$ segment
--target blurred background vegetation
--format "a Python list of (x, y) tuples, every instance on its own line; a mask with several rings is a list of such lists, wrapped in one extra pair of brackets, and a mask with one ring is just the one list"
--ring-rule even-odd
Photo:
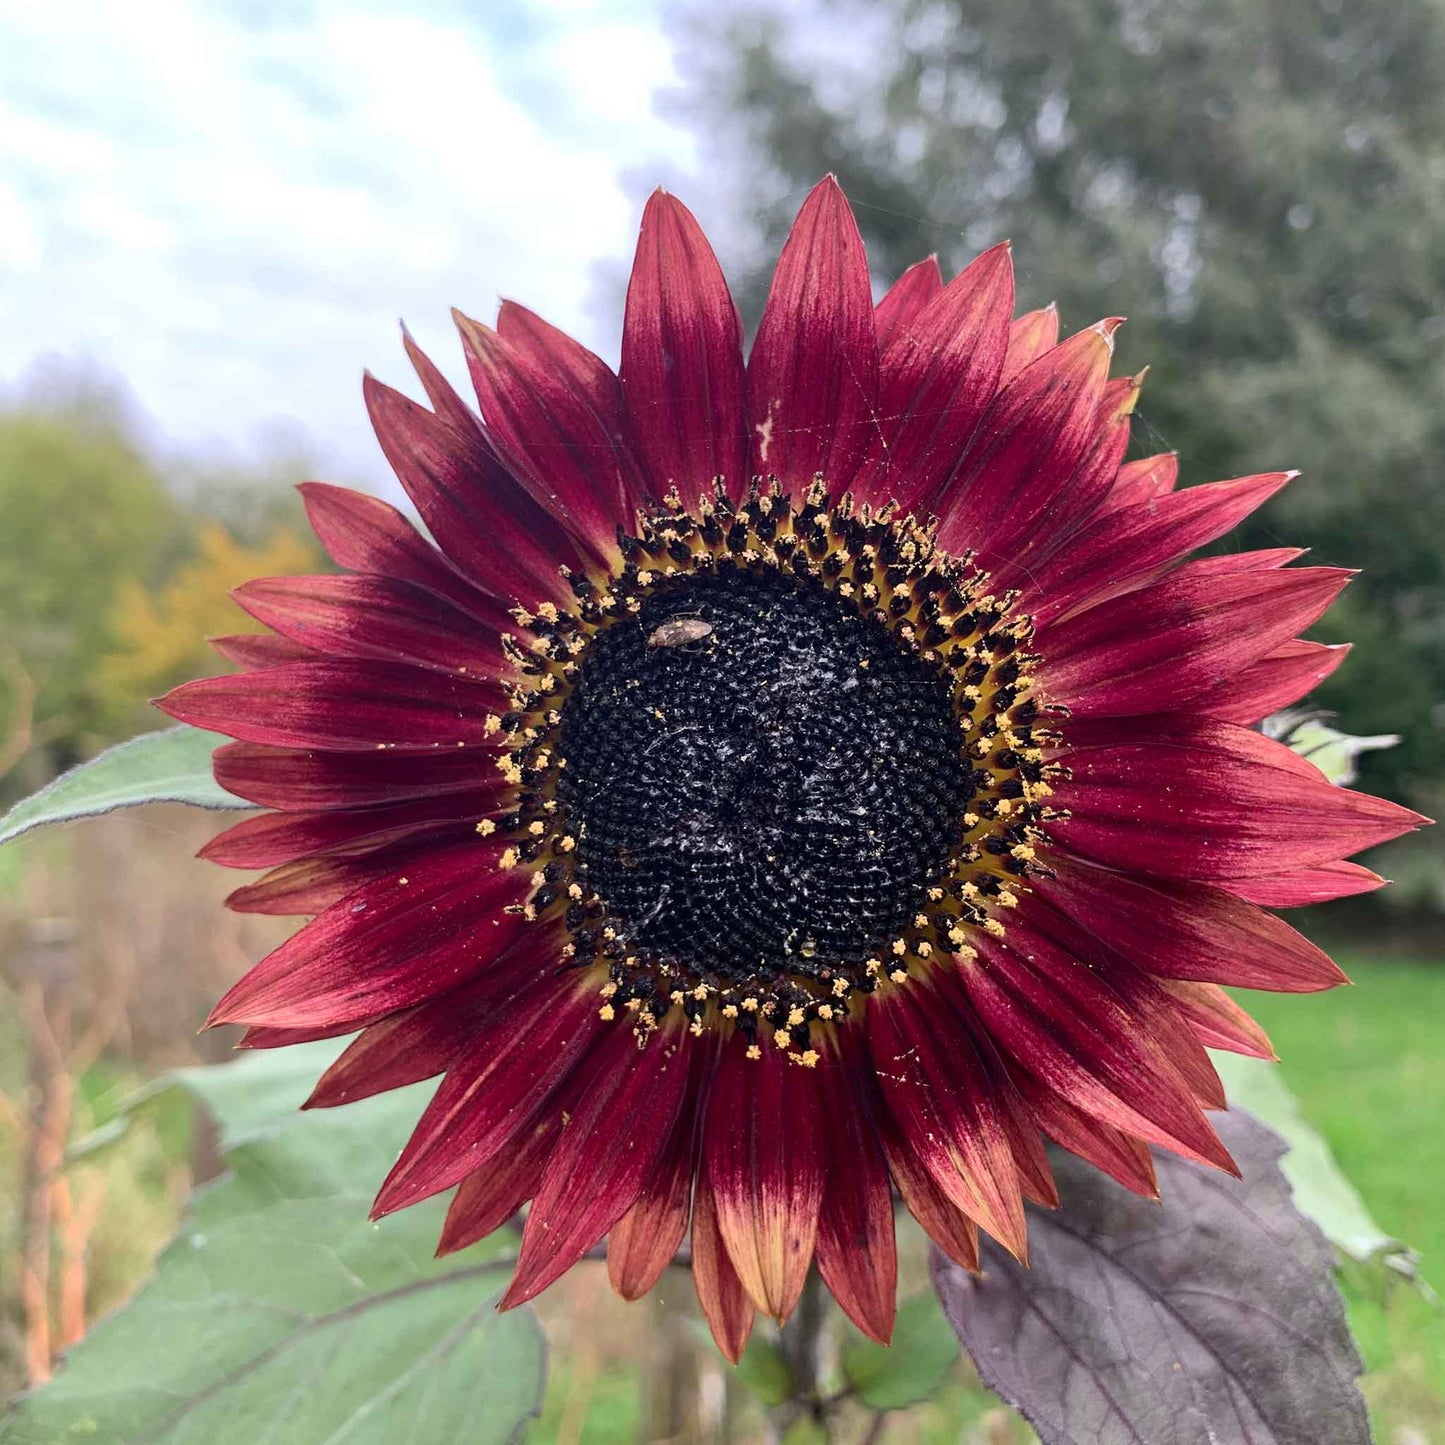
[[(880, 287), (922, 254), (937, 252), (947, 274), (1004, 235), (1013, 238), (1022, 306), (1057, 300), (1068, 330), (1122, 312), (1121, 367), (1150, 368), (1132, 454), (1179, 450), (1185, 483), (1291, 466), (1305, 476), (1232, 538), (1229, 548), (1304, 544), (1316, 560), (1364, 569), (1316, 635), (1357, 649), (1318, 697), (1351, 733), (1400, 732), (1401, 747), (1365, 758), (1361, 785), (1438, 816), (1445, 810), (1445, 60), (1442, 0), (1036, 0), (839, 0), (718, 7), (681, 0), (668, 11), (685, 84), (666, 104), (696, 129), (710, 165), (683, 195), (705, 216), (727, 213), (720, 244), (751, 322), (796, 203), (821, 172), (835, 170), (858, 210)], [(190, 858), (213, 824), (174, 810), (156, 810), (0, 850), (0, 1394), (45, 1374), (58, 1351), (134, 1288), (177, 1219), (188, 1184), (215, 1169), (201, 1120), (159, 1117), (95, 1166), (61, 1170), (65, 1144), (111, 1118), (120, 1097), (168, 1066), (224, 1054), (230, 1040), (192, 1036), (210, 1001), (284, 931), (219, 907), (230, 880)], [(0, 806), (104, 745), (155, 723), (143, 701), (186, 677), (223, 667), (203, 638), (252, 627), (225, 592), (248, 578), (323, 567), (288, 485), (307, 476), (306, 458), (286, 455), (248, 473), (162, 463), (117, 396), (80, 378), (50, 380), (0, 407)], [(1382, 1224), (1425, 1252), (1424, 1274), (1442, 1288), (1445, 1050), (1436, 1021), (1445, 1005), (1445, 847), (1431, 832), (1369, 859), (1399, 885), (1304, 922), (1340, 946), (1361, 987), (1319, 999), (1248, 1001), (1276, 1033), (1286, 1076)], [(685, 1302), (629, 1311), (583, 1270), (546, 1307), (561, 1363), (538, 1438), (597, 1441), (720, 1433), (725, 1389), (690, 1341), (673, 1348)], [(1395, 1445), (1445, 1443), (1445, 1325), (1438, 1310), (1408, 1289), (1386, 1297), (1347, 1285), (1382, 1437)], [(891, 1424), (889, 1439), (1009, 1441), (1018, 1430), (959, 1379), (950, 1406)], [(627, 1364), (642, 1350), (652, 1381)]]

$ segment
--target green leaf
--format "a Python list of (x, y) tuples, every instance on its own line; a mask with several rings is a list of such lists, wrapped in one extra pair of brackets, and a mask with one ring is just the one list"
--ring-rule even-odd
[(932, 1293), (919, 1293), (900, 1304), (891, 1345), (883, 1346), (859, 1336), (844, 1350), (843, 1373), (858, 1397), (875, 1410), (901, 1410), (929, 1398), (944, 1380), (959, 1354), (959, 1343)]
[(1281, 1135), (1289, 1147), (1280, 1164), (1291, 1187), (1295, 1205), (1318, 1225), (1330, 1242), (1346, 1257), (1367, 1264), (1380, 1264), (1408, 1278), (1417, 1278), (1416, 1257), (1408, 1247), (1383, 1231), (1370, 1214), (1359, 1194), (1341, 1171), (1323, 1138), (1310, 1126), (1280, 1074), (1277, 1064), (1217, 1051), (1211, 1055), (1231, 1104), (1249, 1111)]
[(783, 1356), (775, 1344), (759, 1331), (754, 1331), (736, 1367), (735, 1378), (766, 1406), (778, 1406), (791, 1397), (794, 1387), (791, 1372)]
[(252, 1445), (264, 1439), (298, 1445), (379, 1445), (393, 1441), (503, 1442), (513, 1439), (539, 1408), (545, 1368), (545, 1343), (529, 1309), (498, 1315), (493, 1305), (508, 1276), (507, 1240), (499, 1236), (439, 1261), (432, 1256), (446, 1202), (436, 1199), (374, 1224), (366, 1218), (371, 1198), (425, 1101), (428, 1087), (419, 1085), (336, 1111), (294, 1113), (319, 1068), (337, 1051), (335, 1043), (247, 1056), (220, 1067), (182, 1070), (169, 1081), (215, 1112), (231, 1175), (196, 1192), (180, 1235), (163, 1251), (152, 1283), (75, 1347), (52, 1382), (22, 1399), (0, 1431), (2, 1445), (45, 1445), (82, 1438), (97, 1445)]
[(104, 814), (119, 808), (159, 802), (179, 802), (210, 809), (247, 808), (252, 806), (221, 788), (212, 777), (211, 752), (227, 739), (186, 725), (142, 735), (117, 745), (74, 768), (13, 807), (0, 821), (0, 845), (42, 826)]

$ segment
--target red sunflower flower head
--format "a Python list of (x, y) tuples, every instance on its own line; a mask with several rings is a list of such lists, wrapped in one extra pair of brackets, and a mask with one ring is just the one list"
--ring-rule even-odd
[(1273, 473), (1176, 491), (1173, 457), (1123, 462), (1140, 378), (1108, 379), (1116, 318), (1060, 340), (1052, 308), (1016, 318), (1009, 248), (990, 249), (946, 285), (928, 259), (874, 306), (862, 239), (831, 178), (811, 192), (784, 247), (751, 355), (715, 255), (686, 207), (661, 191), (648, 202), (627, 299), (620, 374), (522, 306), (504, 303), (494, 328), (458, 317), (480, 417), (406, 337), (430, 409), (368, 376), (364, 394), (382, 447), (433, 540), (381, 500), (314, 483), (303, 488), (314, 528), (345, 575), (255, 581), (237, 597), (274, 635), (224, 647), (245, 672), (182, 686), (161, 704), (175, 717), (235, 737), (214, 762), (221, 784), (267, 811), (222, 833), (204, 852), (224, 865), (271, 870), (230, 899), (235, 908), (315, 917), (226, 994), (211, 1021), (246, 1024), (253, 1047), (356, 1033), (309, 1102), (329, 1106), (441, 1074), (441, 1084), (376, 1200), (380, 1215), (455, 1186), (441, 1248), (463, 1248), (531, 1202), (509, 1305), (531, 1298), (606, 1236), (611, 1280), (630, 1299), (649, 1290), (689, 1232), (696, 1289), (721, 1348), (736, 1359), (757, 1310), (785, 1319), (813, 1262), (860, 1329), (886, 1340), (894, 1313), (893, 1190), (949, 1256), (975, 1264), (978, 1228), (1025, 1254), (1024, 1199), (1054, 1203), (1045, 1136), (1144, 1194), (1154, 1191), (1149, 1144), (1232, 1170), (1204, 1111), (1225, 1105), (1205, 1045), (1269, 1056), (1269, 1043), (1220, 985), (1306, 992), (1343, 980), (1326, 956), (1267, 910), (1358, 892), (1381, 881), (1345, 858), (1423, 821), (1391, 803), (1340, 789), (1252, 725), (1320, 682), (1344, 651), (1298, 640), (1348, 580), (1339, 568), (1288, 566), (1294, 551), (1185, 560), (1230, 530), (1290, 479)]

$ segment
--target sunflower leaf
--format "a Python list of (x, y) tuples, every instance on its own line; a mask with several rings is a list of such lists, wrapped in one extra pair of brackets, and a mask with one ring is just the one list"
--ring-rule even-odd
[(1362, 753), (1396, 747), (1402, 740), (1399, 734), (1355, 736), (1342, 732), (1330, 725), (1334, 714), (1302, 709), (1291, 709), (1273, 715), (1264, 721), (1263, 729), (1267, 735), (1282, 741), (1294, 751), (1315, 765), (1329, 781), (1340, 786), (1352, 786), (1358, 775), (1357, 760)]
[(113, 747), (70, 770), (9, 810), (0, 820), (0, 845), (39, 827), (104, 814), (120, 808), (159, 802), (178, 802), (211, 809), (246, 808), (252, 806), (221, 788), (212, 778), (211, 753), (225, 738), (184, 725), (141, 735)]
[(938, 1303), (927, 1291), (909, 1297), (900, 1304), (890, 1345), (883, 1346), (859, 1336), (845, 1350), (842, 1363), (845, 1378), (855, 1394), (874, 1410), (901, 1410), (931, 1397), (959, 1356), (958, 1343), (938, 1307)]
[(441, 1260), (432, 1257), (445, 1203), (432, 1201), (375, 1224), (366, 1219), (370, 1199), (424, 1101), (425, 1085), (335, 1111), (295, 1114), (320, 1055), (335, 1054), (334, 1043), (178, 1072), (171, 1080), (215, 1114), (230, 1175), (194, 1193), (181, 1232), (160, 1257), (154, 1277), (128, 1305), (98, 1326), (74, 1349), (53, 1381), (19, 1400), (0, 1432), (3, 1445), (36, 1445), (79, 1437), (98, 1445), (145, 1441), (149, 1445), (251, 1445), (260, 1439), (364, 1445), (405, 1439), (498, 1442), (513, 1439), (539, 1408), (546, 1358), (541, 1333), (529, 1309), (499, 1315), (493, 1307), (509, 1271), (497, 1238)]
[(1357, 1381), (1361, 1366), (1331, 1274), (1332, 1253), (1319, 1231), (1294, 1205), (1279, 1161), (1286, 1145), (1276, 1134), (1246, 1114), (1230, 1112), (1215, 1123), (1242, 1170), (1241, 1181), (1162, 1153), (1156, 1159), (1164, 1205), (1138, 1198), (1070, 1155), (1054, 1161), (1062, 1206), (1056, 1213), (1034, 1212), (1030, 1222), (1031, 1269), (1022, 1268), (996, 1246), (986, 1246), (981, 1277), (972, 1276), (934, 1250), (930, 1272), (945, 1313), (985, 1382), (1024, 1415), (1046, 1445), (1178, 1445), (1204, 1439), (1368, 1445), (1371, 1431)]

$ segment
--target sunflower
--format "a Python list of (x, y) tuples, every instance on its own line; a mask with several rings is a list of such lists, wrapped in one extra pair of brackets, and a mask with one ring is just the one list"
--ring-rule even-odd
[(1423, 821), (1389, 802), (1343, 790), (1252, 725), (1328, 676), (1345, 650), (1298, 639), (1348, 581), (1342, 569), (1292, 566), (1294, 549), (1185, 560), (1232, 529), (1290, 479), (1280, 472), (1178, 490), (1173, 456), (1124, 461), (1140, 377), (1108, 378), (1116, 318), (1060, 340), (1052, 308), (1016, 318), (1009, 248), (995, 246), (945, 285), (932, 258), (912, 267), (875, 307), (862, 241), (842, 191), (827, 178), (806, 199), (783, 250), (750, 355), (720, 266), (691, 213), (661, 191), (648, 201), (627, 296), (620, 373), (522, 306), (505, 302), (494, 328), (457, 316), (480, 417), (405, 336), (430, 409), (367, 376), (364, 396), (383, 451), (433, 539), (380, 499), (316, 483), (302, 487), (313, 526), (344, 575), (256, 580), (236, 597), (272, 634), (218, 641), (242, 672), (184, 685), (160, 703), (174, 717), (236, 738), (214, 755), (218, 782), (262, 809), (202, 850), (222, 865), (271, 870), (228, 900), (243, 911), (315, 916), (224, 996), (210, 1022), (245, 1024), (251, 1048), (355, 1034), (308, 1102), (327, 1107), (440, 1075), (441, 1083), (375, 1201), (378, 1216), (454, 1187), (440, 1249), (464, 1248), (530, 1205), (507, 1306), (532, 1298), (606, 1237), (611, 1282), (629, 1299), (649, 1290), (689, 1236), (695, 1288), (720, 1347), (737, 1359), (758, 1310), (785, 1320), (812, 1264), (861, 1330), (886, 1340), (895, 1314), (894, 1192), (947, 1255), (974, 1267), (981, 1228), (1023, 1258), (1026, 1201), (1054, 1205), (1046, 1136), (1142, 1194), (1156, 1190), (1148, 1145), (1234, 1170), (1204, 1111), (1226, 1104), (1205, 1046), (1270, 1057), (1267, 1038), (1220, 986), (1309, 992), (1344, 981), (1327, 956), (1267, 910), (1360, 893), (1382, 880), (1344, 858)]

